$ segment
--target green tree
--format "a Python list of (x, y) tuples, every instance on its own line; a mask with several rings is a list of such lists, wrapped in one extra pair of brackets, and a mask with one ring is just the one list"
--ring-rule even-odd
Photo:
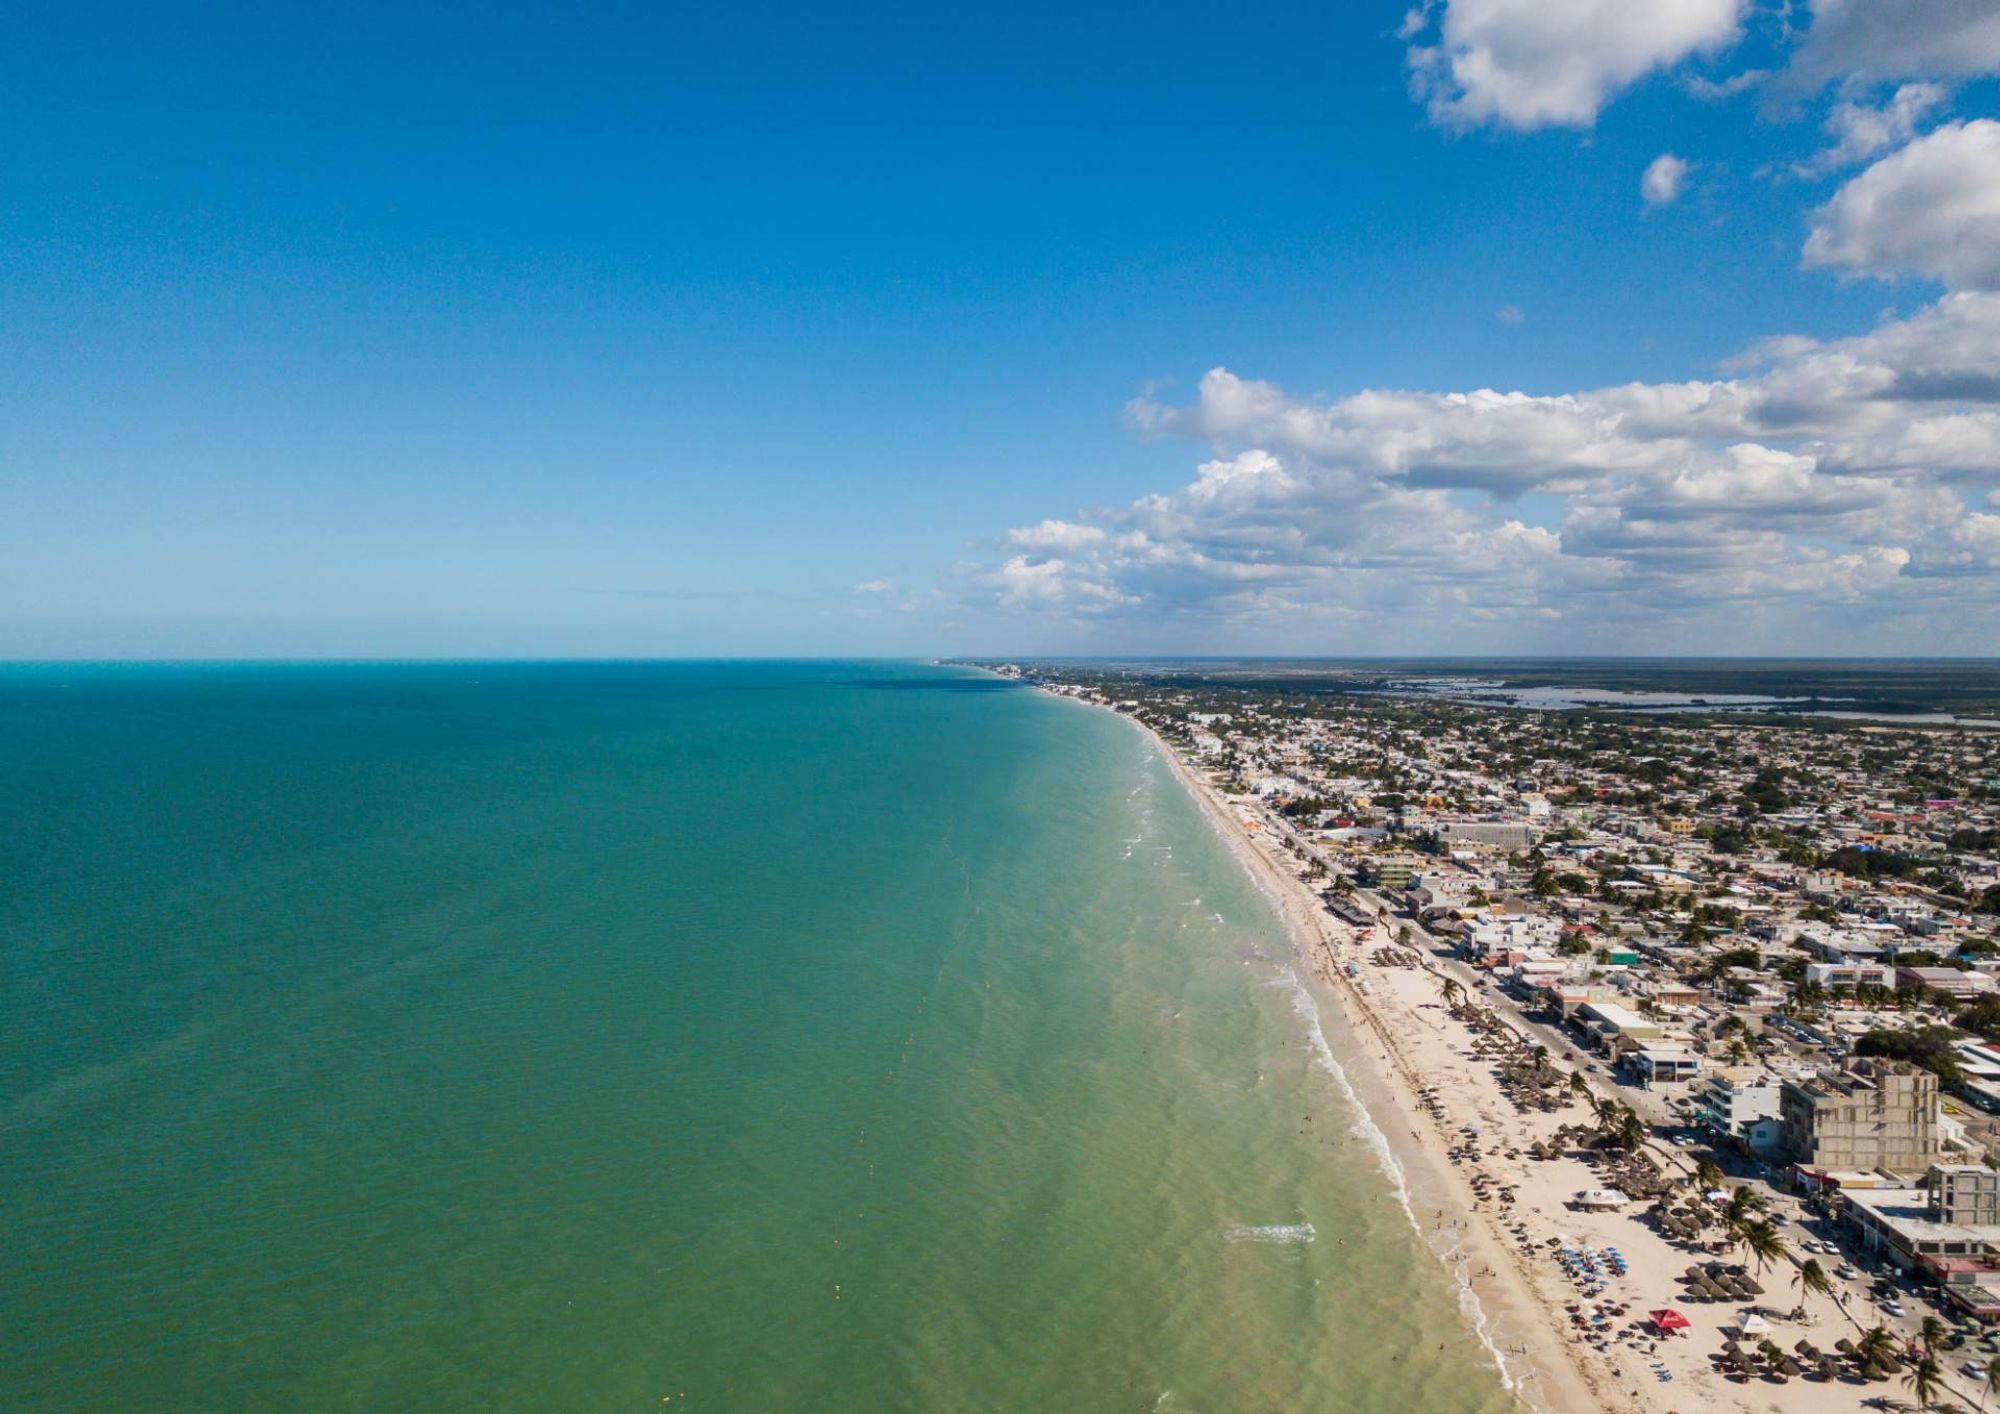
[(1921, 1409), (1930, 1409), (1942, 1382), (1942, 1370), (1936, 1358), (1927, 1353), (1913, 1362), (1904, 1376), (1904, 1383), (1909, 1387), (1916, 1398)]
[(1807, 1257), (1796, 1270), (1793, 1279), (1793, 1284), (1799, 1293), (1799, 1304), (1794, 1314), (1794, 1319), (1802, 1319), (1806, 1312), (1806, 1299), (1810, 1296), (1829, 1296), (1833, 1289), (1831, 1280), (1817, 1259)]
[(1617, 1140), (1620, 1147), (1628, 1152), (1634, 1152), (1642, 1147), (1649, 1133), (1648, 1127), (1630, 1107), (1624, 1109), (1618, 1123)]
[(1738, 1241), (1754, 1262), (1760, 1277), (1770, 1265), (1786, 1259), (1788, 1251), (1774, 1224), (1767, 1220), (1758, 1219), (1745, 1223)]
[(1856, 1344), (1856, 1353), (1864, 1365), (1880, 1364), (1895, 1354), (1897, 1342), (1885, 1327), (1877, 1325), (1865, 1332)]

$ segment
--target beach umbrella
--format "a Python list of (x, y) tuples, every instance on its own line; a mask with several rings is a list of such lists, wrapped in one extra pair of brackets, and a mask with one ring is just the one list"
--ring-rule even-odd
[(1681, 1313), (1671, 1308), (1663, 1308), (1649, 1312), (1649, 1318), (1654, 1326), (1663, 1332), (1687, 1329), (1692, 1325), (1691, 1321)]
[(1769, 1324), (1765, 1319), (1753, 1312), (1740, 1318), (1737, 1323), (1737, 1329), (1745, 1336), (1764, 1334), (1770, 1330)]

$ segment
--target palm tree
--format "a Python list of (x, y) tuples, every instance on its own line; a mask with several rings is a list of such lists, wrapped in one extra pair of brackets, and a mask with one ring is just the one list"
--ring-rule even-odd
[(1442, 1000), (1448, 1010), (1456, 1010), (1463, 991), (1461, 984), (1447, 976), (1440, 979), (1439, 989)]
[(1925, 1316), (1920, 1327), (1919, 1339), (1927, 1354), (1937, 1354), (1950, 1332), (1944, 1322), (1934, 1314)]
[(1988, 1362), (1985, 1368), (1985, 1377), (1980, 1396), (1980, 1408), (1983, 1410), (1986, 1397), (1990, 1394), (2000, 1391), (2000, 1357)]
[(1826, 1296), (1832, 1292), (1832, 1283), (1820, 1263), (1815, 1258), (1807, 1258), (1796, 1270), (1792, 1283), (1799, 1291), (1799, 1305), (1794, 1314), (1794, 1319), (1804, 1318), (1806, 1310), (1806, 1297), (1811, 1296)]
[(1621, 1107), (1616, 1100), (1608, 1098), (1599, 1101), (1596, 1106), (1597, 1124), (1601, 1132), (1610, 1133), (1617, 1124)]
[(1619, 1121), (1617, 1133), (1617, 1140), (1620, 1147), (1628, 1152), (1633, 1152), (1642, 1147), (1649, 1132), (1648, 1128), (1635, 1112), (1629, 1108), (1625, 1108)]
[(1759, 1219), (1745, 1223), (1737, 1240), (1754, 1260), (1760, 1277), (1771, 1263), (1783, 1260), (1788, 1256), (1788, 1251), (1774, 1224), (1766, 1220)]
[(1724, 1221), (1733, 1228), (1744, 1223), (1754, 1214), (1762, 1211), (1765, 1205), (1764, 1198), (1746, 1185), (1738, 1185), (1727, 1200), (1723, 1210)]
[(1896, 1340), (1885, 1327), (1878, 1325), (1865, 1332), (1856, 1344), (1856, 1353), (1863, 1365), (1877, 1364), (1894, 1355), (1896, 1348)]
[(1571, 1095), (1585, 1103), (1590, 1103), (1590, 1095), (1588, 1083), (1580, 1069), (1571, 1072), (1568, 1085)]
[(1942, 1371), (1935, 1357), (1927, 1353), (1914, 1362), (1904, 1377), (1904, 1383), (1909, 1386), (1918, 1400), (1920, 1408), (1929, 1409), (1941, 1383)]
[(1704, 1192), (1713, 1191), (1721, 1186), (1724, 1176), (1719, 1166), (1711, 1160), (1703, 1159), (1696, 1164), (1695, 1171), (1696, 1182)]

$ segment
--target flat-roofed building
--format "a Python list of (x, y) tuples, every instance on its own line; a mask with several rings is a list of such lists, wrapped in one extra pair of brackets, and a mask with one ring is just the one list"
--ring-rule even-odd
[(1642, 1041), (1623, 1054), (1621, 1061), (1640, 1083), (1648, 1088), (1662, 1084), (1690, 1081), (1699, 1076), (1701, 1069), (1700, 1058), (1683, 1046)]
[(1935, 1165), (1929, 1172), (1928, 1193), (1933, 1217), (1942, 1222), (1967, 1226), (2000, 1227), (2000, 1172), (1975, 1164)]
[(1502, 851), (1515, 852), (1531, 849), (1535, 842), (1536, 830), (1525, 821), (1442, 821), (1432, 827), (1435, 838), (1443, 845), (1479, 845)]
[(1841, 1071), (1781, 1083), (1780, 1110), (1782, 1143), (1800, 1169), (1815, 1175), (1837, 1170), (1879, 1170), (1914, 1176), (1926, 1171), (1939, 1159), (1939, 1099), (1937, 1077), (1913, 1065), (1883, 1058), (1862, 1058)]
[(1755, 1079), (1716, 1075), (1708, 1078), (1696, 1093), (1701, 1123), (1715, 1133), (1752, 1149), (1774, 1148), (1780, 1140), (1780, 1083), (1774, 1079)]
[(1659, 1040), (1663, 1029), (1661, 1023), (1610, 1001), (1591, 1001), (1577, 1007), (1572, 1021), (1598, 1049), (1616, 1055), (1637, 1043)]
[(1412, 855), (1388, 855), (1369, 857), (1360, 862), (1359, 871), (1362, 882), (1373, 888), (1395, 890), (1407, 888), (1420, 869), (1420, 861)]
[(1995, 991), (1995, 979), (1984, 973), (1937, 967), (1899, 967), (1895, 968), (1897, 986), (1917, 987), (1957, 998), (1964, 998)]
[(1864, 963), (1809, 963), (1805, 969), (1805, 980), (1831, 990), (1838, 988), (1857, 988), (1861, 986), (1877, 986), (1887, 990), (1893, 989), (1896, 983), (1896, 968), (1886, 964)]

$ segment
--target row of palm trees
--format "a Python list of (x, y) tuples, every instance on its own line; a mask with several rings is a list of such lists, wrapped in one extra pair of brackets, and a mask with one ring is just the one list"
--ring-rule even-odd
[[(1725, 1201), (1721, 1215), (1731, 1242), (1756, 1264), (1760, 1276), (1767, 1267), (1791, 1255), (1774, 1224), (1762, 1216), (1767, 1205), (1764, 1196), (1745, 1185), (1738, 1185)], [(1940, 1354), (1951, 1331), (1936, 1314), (1924, 1317), (1918, 1340), (1922, 1353), (1909, 1362), (1904, 1380), (1922, 1408), (1929, 1408), (1944, 1385)], [(1804, 1316), (1806, 1298), (1811, 1295), (1838, 1297), (1833, 1283), (1818, 1260), (1809, 1257), (1796, 1265), (1792, 1281), (1800, 1296), (1794, 1319)], [(1879, 1323), (1865, 1332), (1855, 1346), (1863, 1367), (1900, 1353), (1896, 1337)], [(1721, 1185), (1723, 1174), (1711, 1160), (1703, 1160), (1696, 1167), (1696, 1181), (1708, 1192)], [(2000, 1359), (1987, 1363), (1982, 1397), (2000, 1391)]]

